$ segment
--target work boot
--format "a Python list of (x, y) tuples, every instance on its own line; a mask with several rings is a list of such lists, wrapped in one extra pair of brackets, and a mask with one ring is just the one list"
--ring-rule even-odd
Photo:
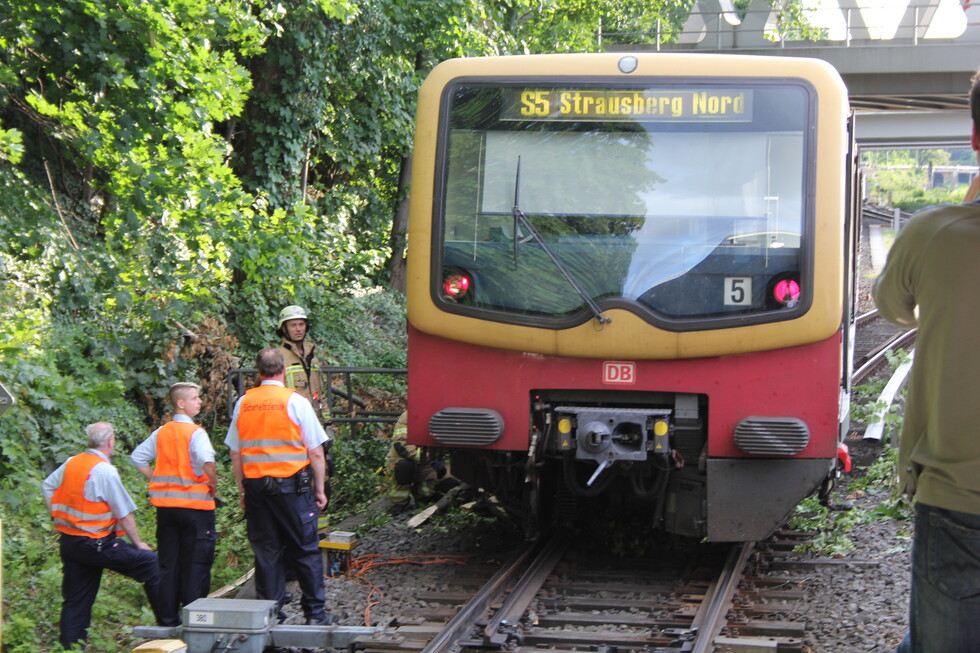
[(333, 615), (325, 613), (317, 616), (308, 617), (306, 620), (306, 625), (311, 626), (328, 626), (337, 622), (337, 618)]

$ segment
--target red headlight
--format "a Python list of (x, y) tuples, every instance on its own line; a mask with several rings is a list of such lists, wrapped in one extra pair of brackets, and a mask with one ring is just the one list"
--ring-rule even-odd
[(799, 300), (801, 293), (801, 289), (799, 283), (794, 279), (785, 279), (777, 282), (773, 289), (773, 295), (775, 300), (779, 303), (785, 306), (794, 306)]
[(443, 292), (449, 298), (458, 300), (465, 296), (469, 291), (471, 284), (470, 278), (462, 274), (450, 274), (443, 280)]

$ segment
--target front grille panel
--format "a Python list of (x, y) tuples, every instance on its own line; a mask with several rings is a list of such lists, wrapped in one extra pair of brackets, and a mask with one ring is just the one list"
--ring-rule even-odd
[(452, 446), (466, 445), (475, 446), (484, 446), (496, 442), (503, 434), (503, 420), (498, 412), (488, 409), (456, 408), (446, 408), (433, 415), (429, 422), (429, 431), (432, 438), (441, 444)]
[(810, 435), (808, 425), (800, 419), (788, 417), (746, 417), (736, 426), (734, 434), (735, 443), (743, 452), (755, 455), (785, 456), (798, 454), (808, 445)]

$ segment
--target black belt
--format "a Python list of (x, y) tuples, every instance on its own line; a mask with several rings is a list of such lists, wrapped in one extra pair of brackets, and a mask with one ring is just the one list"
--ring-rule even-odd
[[(253, 489), (262, 493), (269, 494), (292, 494), (302, 492), (307, 490), (311, 487), (312, 481), (312, 471), (308, 465), (289, 477), (262, 477), (254, 479), (246, 479), (246, 488), (253, 484)], [(270, 491), (271, 487), (278, 487), (278, 491)]]

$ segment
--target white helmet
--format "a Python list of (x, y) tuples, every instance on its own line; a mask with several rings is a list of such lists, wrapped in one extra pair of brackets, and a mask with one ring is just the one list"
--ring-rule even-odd
[(305, 311), (301, 306), (295, 305), (291, 305), (282, 309), (279, 314), (278, 326), (277, 331), (281, 332), (285, 322), (295, 319), (302, 319), (306, 320), (309, 326), (309, 319)]

